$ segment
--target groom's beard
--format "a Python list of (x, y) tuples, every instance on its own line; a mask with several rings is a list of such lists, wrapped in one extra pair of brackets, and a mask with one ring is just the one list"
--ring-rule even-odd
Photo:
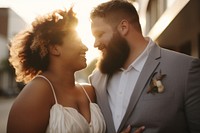
[(120, 70), (120, 68), (122, 68), (126, 61), (129, 55), (130, 49), (126, 40), (120, 36), (121, 35), (117, 32), (113, 37), (107, 46), (103, 54), (98, 62), (98, 66), (100, 70), (102, 73), (111, 75)]

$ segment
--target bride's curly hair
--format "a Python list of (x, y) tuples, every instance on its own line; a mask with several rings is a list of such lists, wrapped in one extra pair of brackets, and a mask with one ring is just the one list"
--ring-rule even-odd
[(15, 69), (16, 79), (17, 82), (22, 82), (26, 83), (30, 81), (32, 79), (38, 74), (46, 70), (49, 64), (49, 54), (48, 47), (51, 45), (62, 45), (63, 37), (71, 33), (69, 31), (74, 30), (78, 23), (78, 20), (75, 13), (73, 12), (73, 8), (71, 7), (67, 12), (66, 8), (65, 10), (55, 10), (47, 14), (42, 16), (38, 16), (32, 23), (31, 27), (23, 31), (18, 33), (11, 41), (9, 46), (10, 54), (9, 61), (14, 68)]

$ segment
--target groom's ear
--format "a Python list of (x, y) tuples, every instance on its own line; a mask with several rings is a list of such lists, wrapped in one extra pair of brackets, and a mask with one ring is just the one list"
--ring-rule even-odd
[(117, 28), (119, 32), (122, 36), (126, 36), (129, 30), (129, 25), (130, 25), (128, 21), (125, 19), (123, 19), (119, 24), (117, 27)]

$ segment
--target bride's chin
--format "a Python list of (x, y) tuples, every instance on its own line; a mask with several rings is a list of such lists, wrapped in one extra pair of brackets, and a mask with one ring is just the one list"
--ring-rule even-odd
[(84, 63), (83, 61), (83, 68), (86, 68), (87, 66), (87, 64), (86, 59)]

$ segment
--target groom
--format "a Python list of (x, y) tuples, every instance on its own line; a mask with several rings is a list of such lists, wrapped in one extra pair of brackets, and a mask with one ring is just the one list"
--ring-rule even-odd
[(101, 57), (98, 62), (98, 68), (90, 75), (89, 79), (92, 85), (95, 87), (98, 105), (100, 106), (107, 125), (107, 133), (119, 133), (130, 124), (132, 128), (132, 132), (138, 127), (145, 126), (145, 133), (200, 133), (200, 60), (189, 56), (168, 50), (160, 47), (149, 38), (143, 37), (137, 12), (132, 4), (123, 0), (113, 0), (99, 5), (91, 13), (91, 27), (95, 42), (94, 47), (98, 48), (102, 53)]

